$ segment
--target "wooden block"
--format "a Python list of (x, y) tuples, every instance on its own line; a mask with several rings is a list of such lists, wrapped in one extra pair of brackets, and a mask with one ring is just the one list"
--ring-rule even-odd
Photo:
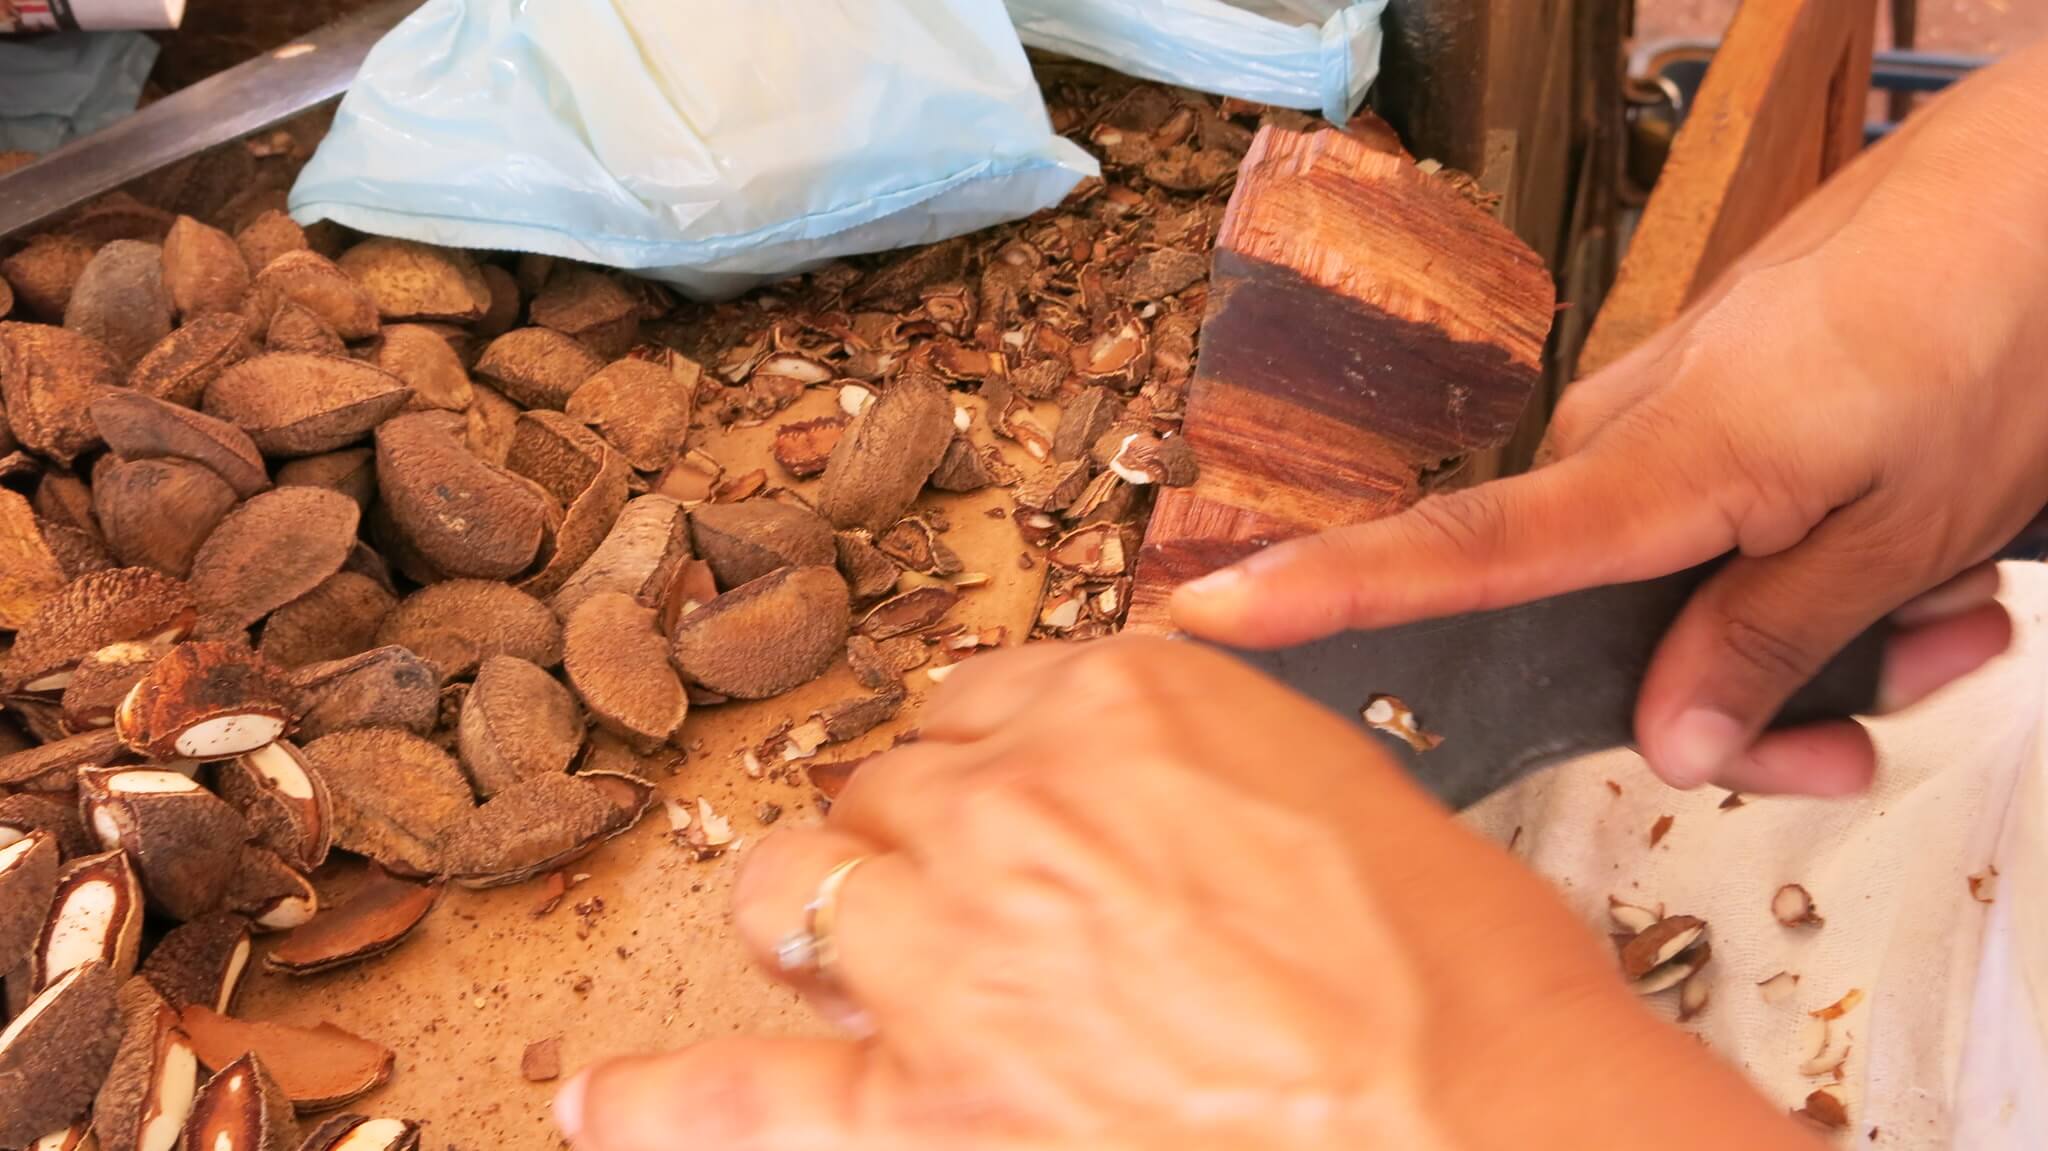
[(1269, 127), (1260, 132), (1245, 159), (1216, 243), (1209, 298), (1183, 428), (1201, 468), (1191, 488), (1161, 490), (1139, 561), (1129, 629), (1166, 631), (1166, 598), (1172, 587), (1279, 539), (1387, 514), (1418, 499), (1427, 472), (1507, 439), (1535, 387), (1554, 304), (1554, 287), (1543, 263), (1502, 225), (1441, 180), (1338, 131), (1302, 133)]

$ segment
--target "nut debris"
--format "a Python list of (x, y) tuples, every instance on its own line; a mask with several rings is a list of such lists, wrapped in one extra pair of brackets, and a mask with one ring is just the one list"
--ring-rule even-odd
[(1130, 545), (1122, 525), (1114, 523), (1097, 523), (1079, 529), (1067, 535), (1054, 544), (1047, 556), (1048, 562), (1057, 567), (1095, 578), (1112, 578), (1126, 574), (1135, 555), (1135, 548)]
[(60, 854), (56, 838), (46, 831), (34, 830), (0, 848), (0, 970), (11, 970), (30, 953), (56, 896)]
[(1783, 926), (1821, 926), (1825, 920), (1818, 914), (1813, 899), (1803, 886), (1796, 884), (1788, 884), (1779, 888), (1774, 894), (1771, 901), (1771, 911), (1775, 919)]
[(1704, 1012), (1710, 1003), (1711, 988), (1703, 976), (1704, 962), (1689, 974), (1679, 985), (1679, 1022), (1689, 1021)]
[(733, 504), (702, 504), (689, 511), (690, 536), (696, 555), (708, 563), (720, 587), (733, 588), (783, 567), (832, 565), (837, 557), (832, 527), (810, 511), (770, 501), (756, 500)]
[(605, 591), (588, 596), (569, 618), (564, 633), (564, 672), (599, 726), (627, 740), (637, 750), (647, 754), (672, 739), (681, 728), (688, 712), (687, 696), (656, 625), (656, 611), (621, 592)]
[(439, 664), (445, 678), (465, 676), (485, 658), (502, 655), (521, 659), (542, 667), (552, 667), (562, 662), (562, 625), (544, 603), (530, 594), (501, 583), (479, 580), (451, 580), (424, 588), (405, 598), (387, 617), (376, 635), (380, 645), (399, 645)]
[(1674, 822), (1674, 817), (1666, 813), (1653, 822), (1648, 838), (1648, 845), (1653, 848), (1664, 838), (1671, 828)]
[(418, 1151), (420, 1143), (419, 1125), (405, 1119), (369, 1118), (359, 1115), (342, 1115), (326, 1121), (313, 1131), (299, 1147), (299, 1151)]
[(1624, 975), (1631, 980), (1639, 979), (1654, 969), (1673, 959), (1700, 940), (1706, 929), (1706, 923), (1692, 915), (1667, 916), (1635, 936), (1622, 948), (1621, 962)]
[(410, 412), (386, 421), (376, 430), (377, 483), (385, 508), (406, 542), (445, 576), (503, 579), (518, 575), (534, 562), (552, 513), (548, 494), (472, 452), (464, 445), (462, 419), (448, 412)]
[(1610, 895), (1608, 901), (1610, 918), (1617, 927), (1633, 936), (1647, 930), (1662, 918), (1661, 910), (1656, 910), (1624, 902)]
[(772, 451), (777, 463), (794, 478), (805, 479), (822, 474), (830, 457), (850, 423), (850, 417), (842, 414), (786, 424), (778, 428)]
[(0, 1146), (22, 1147), (72, 1123), (86, 1112), (113, 1062), (122, 1036), (116, 977), (103, 963), (89, 962), (68, 971), (43, 990), (0, 1032)]
[(189, 1040), (178, 1027), (178, 1015), (145, 979), (132, 978), (117, 992), (124, 1029), (118, 1050), (92, 1106), (93, 1131), (103, 1151), (170, 1151), (177, 1144), (197, 1092), (197, 1059)]
[(1382, 694), (1376, 694), (1370, 697), (1361, 714), (1367, 726), (1394, 736), (1418, 753), (1432, 750), (1443, 742), (1442, 736), (1422, 730), (1412, 711), (1398, 697)]
[(115, 728), (124, 745), (154, 759), (182, 758), (211, 759), (231, 757), (264, 746), (282, 734), (292, 718), (291, 689), (282, 672), (261, 660), (253, 651), (236, 644), (190, 642), (177, 645), (148, 668), (123, 700), (116, 714)]
[(432, 730), (438, 718), (441, 668), (400, 646), (381, 646), (352, 657), (308, 665), (293, 672), (290, 680), (299, 693), (301, 708), (297, 737), (307, 743), (337, 731), (368, 727), (397, 727), (423, 735)]
[(471, 788), (456, 761), (432, 743), (409, 732), (390, 728), (361, 728), (332, 733), (304, 745), (305, 759), (329, 786), (335, 846), (362, 855), (403, 876), (429, 877), (444, 873), (441, 844), (452, 828), (469, 817), (475, 804)]
[(561, 1072), (560, 1041), (559, 1036), (528, 1043), (522, 1054), (521, 1061), (521, 1077), (530, 1082), (547, 1082), (559, 1078)]
[(110, 449), (124, 459), (137, 460), (165, 458), (189, 460), (209, 468), (245, 500), (272, 486), (257, 446), (245, 432), (231, 424), (150, 395), (114, 389), (94, 397), (88, 410), (95, 428), (104, 437)]
[(1864, 997), (1864, 991), (1853, 987), (1834, 1003), (1809, 1013), (1814, 1018), (1829, 1020), (1841, 1018), (1858, 1006)]
[(565, 772), (583, 744), (583, 718), (571, 692), (546, 671), (529, 662), (508, 656), (493, 656), (481, 662), (475, 680), (460, 705), (458, 735), (459, 757), (478, 796), (486, 799), (530, 776)]
[(1848, 1111), (1840, 1095), (1838, 1086), (1827, 1086), (1815, 1090), (1805, 1098), (1803, 1107), (1792, 1113), (1827, 1130), (1839, 1130), (1847, 1128), (1849, 1121)]
[(867, 612), (859, 624), (860, 633), (876, 641), (883, 641), (926, 629), (936, 624), (957, 602), (959, 594), (948, 585), (917, 587), (886, 599)]
[(1835, 1027), (1830, 1019), (1816, 1014), (1809, 1019), (1804, 1035), (1806, 1047), (1811, 1053), (1799, 1066), (1800, 1074), (1814, 1078), (1837, 1075), (1850, 1054), (1850, 1038), (1845, 1029)]
[(371, 363), (325, 352), (268, 351), (228, 366), (206, 389), (201, 410), (244, 431), (266, 456), (289, 457), (310, 455), (338, 449), (362, 437), (401, 409), (413, 395), (403, 379)]
[(143, 922), (143, 895), (138, 877), (127, 858), (117, 851), (75, 859), (61, 867), (54, 896), (26, 961), (27, 989), (31, 994), (48, 987), (75, 968), (90, 963), (102, 964), (115, 980), (124, 980), (135, 971)]
[(852, 595), (857, 599), (866, 600), (887, 594), (895, 587), (902, 570), (894, 560), (878, 549), (865, 530), (856, 530), (836, 532), (834, 539), (837, 565), (849, 583)]
[(1966, 877), (1971, 898), (1978, 902), (1988, 904), (1995, 901), (1999, 873), (1996, 865), (1988, 865), (1985, 870)]
[(294, 1151), (297, 1125), (290, 1100), (253, 1052), (223, 1067), (207, 1081), (194, 1102), (182, 1133), (187, 1151)]
[(787, 567), (732, 589), (678, 620), (669, 638), (671, 658), (688, 681), (725, 696), (755, 700), (778, 694), (820, 675), (837, 655), (850, 629), (848, 587), (833, 567)]
[(188, 1004), (199, 1003), (226, 1014), (233, 1002), (252, 953), (252, 934), (248, 920), (231, 912), (216, 912), (173, 928), (151, 949), (138, 974), (149, 981), (172, 1007), (181, 1009)]
[(266, 967), (294, 975), (314, 974), (383, 954), (398, 946), (425, 918), (438, 899), (442, 887), (438, 882), (422, 884), (393, 877), (372, 863), (368, 880), (343, 904), (321, 910), (311, 921), (293, 930), (266, 955)]
[(104, 848), (122, 851), (134, 864), (150, 903), (180, 922), (196, 918), (218, 908), (241, 861), (241, 846), (250, 836), (248, 825), (234, 809), (194, 781), (175, 771), (148, 769), (87, 769), (80, 772), (79, 785), (82, 815)]
[(197, 1003), (183, 1008), (180, 1021), (203, 1065), (217, 1072), (252, 1054), (261, 1061), (300, 1114), (340, 1107), (380, 1086), (389, 1078), (395, 1059), (390, 1049), (326, 1022), (310, 1027), (231, 1019)]
[(224, 633), (244, 630), (271, 612), (307, 594), (342, 568), (352, 550), (361, 516), (357, 503), (336, 491), (306, 487), (282, 487), (254, 496), (225, 516), (192, 557), (189, 585), (204, 622)]
[(1781, 971), (1757, 983), (1763, 1002), (1773, 1005), (1787, 1001), (1796, 994), (1799, 976), (1793, 973)]
[(281, 739), (217, 765), (213, 786), (219, 796), (241, 813), (258, 840), (300, 870), (310, 873), (325, 861), (332, 842), (331, 802), (324, 782), (314, 773), (297, 747)]
[[(146, 568), (123, 568), (84, 574), (44, 601), (17, 631), (6, 669), (12, 692), (59, 692), (68, 684), (70, 670), (90, 653), (123, 641), (177, 642), (189, 632), (196, 618), (195, 606), (184, 582)], [(15, 782), (2, 773), (0, 782)]]

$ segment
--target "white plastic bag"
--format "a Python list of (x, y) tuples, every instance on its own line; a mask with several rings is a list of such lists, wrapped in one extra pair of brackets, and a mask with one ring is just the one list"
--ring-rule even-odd
[(1340, 125), (1356, 111), (1378, 71), (1381, 46), (1380, 19), (1388, 0), (1005, 0), (1020, 36), (1027, 45), (1081, 58), (1153, 80), (1282, 107), (1317, 110)]
[(290, 193), (291, 211), (303, 223), (326, 218), (368, 232), (469, 248), (533, 251), (633, 269), (700, 295), (724, 295), (838, 256), (930, 242), (1023, 216), (1056, 202), (1098, 167), (1084, 151), (1052, 133), (1043, 101), (1000, 0), (810, 0), (734, 4), (730, 0), (429, 0), (373, 49), (324, 141)]

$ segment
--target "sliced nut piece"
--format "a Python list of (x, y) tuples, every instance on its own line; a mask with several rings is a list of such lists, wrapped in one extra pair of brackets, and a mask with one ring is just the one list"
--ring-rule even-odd
[(206, 313), (238, 311), (251, 285), (251, 271), (231, 235), (182, 214), (174, 221), (163, 242), (161, 253), (163, 283), (178, 314), (187, 319)]
[(712, 499), (719, 489), (723, 468), (718, 462), (699, 450), (690, 449), (671, 460), (654, 482), (652, 490), (676, 501), (686, 507), (693, 507)]
[(265, 455), (286, 457), (310, 455), (340, 448), (366, 435), (402, 408), (413, 394), (402, 379), (374, 365), (343, 356), (310, 352), (272, 351), (239, 362), (225, 369), (207, 389), (202, 404), (205, 413), (241, 428)]
[(367, 339), (378, 331), (378, 310), (371, 296), (334, 263), (316, 252), (294, 249), (279, 254), (256, 272), (252, 285), (251, 304), (266, 322), (278, 304), (286, 300), (305, 308), (321, 318), (345, 340)]
[(215, 789), (222, 798), (239, 811), (260, 842), (302, 871), (313, 872), (325, 861), (332, 842), (331, 802), (324, 783), (306, 761), (301, 751), (291, 743), (281, 739), (219, 764), (214, 775)]
[(450, 828), (443, 841), (448, 872), (465, 887), (486, 888), (521, 882), (581, 857), (601, 843), (632, 828), (645, 813), (655, 797), (651, 784), (628, 775), (589, 774), (532, 776), (503, 791)]
[(178, 1015), (148, 981), (134, 977), (122, 985), (118, 993), (124, 1035), (92, 1108), (93, 1129), (102, 1151), (171, 1151), (177, 1144), (197, 1093), (197, 1059), (189, 1039), (180, 1029)]
[(184, 1146), (190, 1151), (294, 1151), (296, 1144), (296, 1123), (291, 1101), (253, 1052), (222, 1068), (209, 1079), (193, 1103), (183, 1134)]
[(964, 566), (958, 555), (941, 539), (938, 530), (929, 523), (914, 515), (900, 521), (875, 541), (876, 548), (909, 570), (936, 576), (952, 576), (960, 573)]
[[(71, 670), (86, 656), (113, 643), (128, 641), (176, 642), (189, 632), (197, 615), (193, 600), (184, 582), (147, 568), (126, 568), (85, 574), (43, 602), (17, 632), (6, 670), (16, 692), (59, 692), (68, 684)], [(18, 781), (0, 770), (0, 783)]]
[(657, 622), (663, 634), (672, 634), (681, 618), (717, 598), (719, 592), (708, 562), (689, 558), (676, 566), (666, 587), (659, 596)]
[(600, 271), (559, 262), (528, 306), (529, 321), (573, 337), (600, 356), (619, 357), (638, 341), (642, 306), (640, 301), (614, 278)]
[(396, 324), (384, 328), (374, 358), (377, 366), (404, 381), (413, 390), (410, 406), (455, 411), (465, 411), (474, 399), (473, 388), (459, 356), (446, 338), (432, 328), (414, 324)]
[(657, 471), (683, 449), (690, 426), (701, 369), (693, 360), (677, 355), (666, 365), (635, 358), (618, 359), (583, 381), (565, 403), (565, 415), (595, 429), (639, 471)]
[(1796, 884), (1787, 884), (1777, 889), (1772, 898), (1771, 909), (1774, 918), (1783, 926), (1820, 926), (1825, 922), (1817, 912), (1812, 898), (1803, 886)]
[(928, 482), (937, 491), (959, 493), (977, 491), (987, 487), (1017, 481), (1015, 472), (1002, 463), (999, 450), (993, 447), (977, 448), (965, 434), (955, 434)]
[(1796, 974), (1781, 971), (1757, 983), (1762, 999), (1768, 1004), (1782, 1003), (1795, 995), (1800, 977)]
[(507, 467), (542, 486), (566, 509), (554, 537), (552, 552), (546, 555), (541, 570), (519, 581), (518, 587), (536, 596), (550, 596), (598, 549), (625, 504), (629, 489), (629, 470), (622, 457), (599, 436), (561, 414), (542, 410), (521, 415), (507, 459)]
[(846, 584), (832, 567), (785, 568), (734, 588), (678, 620), (670, 636), (670, 656), (688, 681), (733, 698), (758, 699), (778, 694), (818, 676), (837, 655), (849, 631), (850, 609)]
[(86, 1112), (113, 1062), (122, 1035), (116, 976), (101, 962), (88, 962), (69, 970), (43, 990), (0, 1032), (0, 1146), (24, 1147), (72, 1123)]
[(1695, 969), (1679, 986), (1679, 1022), (1689, 1021), (1705, 1011), (1711, 999), (1711, 987), (1703, 975), (1703, 969)]
[(690, 534), (696, 555), (708, 562), (720, 587), (733, 588), (785, 566), (832, 565), (836, 555), (831, 526), (807, 510), (771, 501), (758, 500), (735, 504), (704, 504), (689, 511)]
[(355, 502), (340, 493), (317, 488), (289, 487), (258, 494), (228, 514), (193, 556), (189, 584), (203, 620), (212, 628), (230, 632), (242, 631), (276, 609), (307, 594), (342, 568), (352, 552), (361, 515)]
[(888, 687), (874, 695), (837, 701), (822, 708), (813, 714), (813, 722), (818, 726), (825, 741), (843, 742), (857, 738), (895, 716), (907, 696), (899, 684)]
[(336, 731), (367, 727), (399, 727), (424, 735), (432, 730), (438, 718), (442, 673), (438, 665), (400, 646), (383, 646), (343, 659), (307, 665), (292, 673), (292, 683), (300, 692), (301, 709), (297, 734), (302, 744)]
[(1706, 923), (1692, 915), (1667, 916), (1639, 933), (1623, 947), (1621, 955), (1622, 972), (1631, 980), (1639, 979), (1654, 969), (1668, 962), (1700, 940), (1706, 929)]
[(232, 488), (210, 469), (188, 460), (166, 459), (124, 461), (108, 456), (95, 472), (93, 490), (95, 515), (109, 550), (121, 566), (149, 566), (182, 578), (189, 573), (195, 551), (238, 500)]
[(439, 897), (440, 883), (417, 883), (392, 877), (373, 864), (368, 878), (343, 904), (326, 908), (306, 924), (293, 930), (271, 950), (264, 961), (269, 968), (294, 975), (309, 975), (381, 955), (395, 948), (423, 921)]
[(551, 516), (547, 496), (523, 480), (471, 454), (461, 443), (459, 420), (446, 413), (420, 412), (391, 419), (377, 430), (377, 480), (388, 510), (408, 542), (439, 570), (450, 575), (497, 579), (513, 577), (532, 564)]
[(189, 409), (199, 405), (207, 388), (225, 369), (257, 352), (247, 319), (232, 312), (214, 312), (191, 317), (158, 342), (137, 361), (126, 377), (129, 388), (139, 395)]
[(311, 1028), (228, 1018), (198, 1003), (183, 1008), (180, 1021), (203, 1065), (218, 1072), (252, 1053), (263, 1063), (300, 1114), (339, 1107), (382, 1085), (389, 1077), (395, 1061), (390, 1049), (325, 1022)]
[(1650, 928), (1662, 917), (1658, 911), (1621, 901), (1610, 895), (1608, 901), (1610, 919), (1617, 927), (1631, 935), (1637, 934)]
[(1192, 449), (1183, 437), (1158, 438), (1146, 431), (1126, 436), (1108, 462), (1109, 470), (1133, 485), (1158, 484), (1177, 487), (1192, 484), (1198, 476), (1198, 468)]
[(1122, 415), (1122, 401), (1107, 387), (1096, 385), (1085, 389), (1062, 409), (1052, 442), (1052, 458), (1057, 461), (1077, 460), (1084, 456), (1092, 443), (1106, 432)]
[(839, 528), (863, 527), (872, 532), (881, 533), (903, 516), (944, 455), (954, 435), (952, 402), (944, 384), (930, 375), (906, 372), (866, 411), (855, 419), (833, 452), (824, 473), (818, 501), (819, 512)]
[(0, 321), (0, 402), (13, 435), (23, 447), (66, 467), (79, 455), (97, 445), (101, 440), (86, 411), (95, 398), (118, 383), (122, 372), (114, 356), (94, 338), (64, 328)]
[(1711, 957), (1711, 946), (1704, 940), (1669, 961), (1653, 969), (1633, 982), (1632, 989), (1639, 995), (1646, 996), (1656, 994), (1687, 982), (1704, 969)]
[(923, 630), (937, 624), (958, 600), (958, 593), (947, 585), (918, 587), (886, 599), (868, 611), (859, 624), (859, 632), (877, 642)]
[(891, 661), (884, 657), (878, 643), (865, 635), (857, 633), (848, 638), (846, 645), (846, 660), (857, 682), (872, 691), (883, 691), (901, 684), (901, 672)]
[(265, 622), (257, 651), (266, 661), (286, 669), (357, 655), (376, 646), (376, 633), (396, 604), (398, 599), (378, 581), (356, 572), (342, 569), (305, 594), (275, 609)]
[(150, 758), (216, 759), (234, 756), (263, 746), (281, 735), (291, 718), (291, 691), (282, 674), (246, 648), (234, 644), (193, 642), (181, 644), (151, 665), (122, 703), (116, 717), (116, 729), (125, 745)]
[(35, 830), (0, 847), (0, 970), (13, 970), (30, 952), (53, 906), (61, 855), (56, 838), (47, 831)]
[(123, 238), (103, 245), (83, 270), (65, 307), (64, 328), (82, 333), (103, 345), (121, 365), (131, 365), (171, 330), (172, 299), (164, 284), (162, 248), (155, 244)]
[(1369, 699), (1361, 714), (1367, 726), (1394, 736), (1419, 753), (1431, 750), (1443, 743), (1442, 736), (1424, 730), (1408, 706), (1398, 698), (1390, 695), (1376, 694)]
[(670, 740), (680, 731), (688, 710), (688, 700), (657, 627), (656, 611), (622, 592), (606, 591), (592, 594), (577, 607), (564, 630), (564, 669), (570, 682), (600, 727), (625, 739), (644, 755)]
[(412, 1121), (387, 1118), (372, 1118), (351, 1114), (336, 1117), (326, 1121), (313, 1131), (299, 1147), (299, 1151), (418, 1151), (420, 1143), (420, 1127)]
[(270, 488), (270, 480), (255, 442), (243, 431), (229, 423), (148, 395), (113, 389), (92, 400), (89, 411), (94, 426), (112, 451), (127, 460), (166, 458), (186, 459), (207, 466), (244, 499)]
[(778, 428), (771, 450), (778, 464), (793, 477), (804, 479), (820, 475), (850, 422), (847, 415), (834, 415), (786, 424)]
[(1841, 1018), (1858, 1006), (1864, 997), (1864, 991), (1853, 987), (1834, 1003), (1809, 1013), (1812, 1017), (1827, 1020)]
[(625, 506), (600, 546), (547, 601), (559, 619), (567, 622), (583, 602), (602, 591), (620, 592), (653, 606), (674, 576), (677, 566), (690, 557), (687, 519), (680, 504), (665, 496), (650, 494), (633, 499)]
[(261, 931), (291, 930), (308, 922), (317, 914), (320, 903), (318, 894), (306, 877), (268, 848), (251, 843), (242, 846), (238, 865), (222, 904), (225, 908), (247, 918), (254, 929)]
[(434, 744), (409, 732), (387, 728), (365, 728), (337, 732), (310, 742), (303, 749), (308, 762), (329, 786), (335, 846), (370, 858), (396, 874), (418, 878), (443, 874), (441, 845), (451, 828), (468, 818), (475, 806), (471, 788), (456, 761)]
[(247, 918), (231, 912), (216, 912), (175, 927), (156, 943), (139, 971), (175, 1009), (197, 1002), (223, 1013), (228, 1012), (245, 975), (252, 950), (252, 935)]
[(1843, 1130), (1849, 1125), (1849, 1116), (1846, 1105), (1841, 1097), (1839, 1085), (1829, 1085), (1814, 1090), (1805, 1098), (1803, 1107), (1792, 1113), (1827, 1130)]
[(483, 657), (509, 655), (543, 667), (554, 667), (562, 658), (562, 625), (544, 603), (529, 594), (501, 583), (477, 580), (452, 580), (426, 587), (406, 598), (388, 615), (378, 632), (378, 643), (400, 645), (440, 665), (445, 677), (465, 676)]
[(583, 720), (574, 698), (563, 684), (535, 664), (509, 656), (491, 656), (481, 662), (475, 680), (462, 700), (458, 730), (459, 756), (477, 795), (486, 799), (530, 776), (563, 773), (574, 760), (583, 743)]
[(80, 732), (113, 725), (119, 704), (154, 663), (171, 650), (170, 645), (128, 642), (110, 645), (86, 657), (73, 671), (62, 698), (63, 722), (69, 730)]
[(134, 864), (150, 903), (180, 922), (202, 916), (218, 907), (240, 862), (241, 846), (249, 836), (248, 826), (233, 808), (179, 772), (153, 769), (88, 769), (80, 772), (81, 807), (85, 820), (105, 849), (122, 851)]
[(465, 324), (482, 318), (491, 305), (491, 291), (474, 259), (466, 252), (400, 239), (373, 237), (348, 248), (336, 262), (338, 268), (356, 281), (384, 320), (442, 320)]
[(1833, 1026), (1830, 1019), (1814, 1014), (1808, 1021), (1803, 1036), (1805, 1047), (1811, 1053), (1797, 1068), (1802, 1075), (1814, 1078), (1835, 1075), (1846, 1061), (1850, 1051), (1850, 1037), (1845, 1029)]
[(474, 370), (515, 402), (525, 407), (560, 411), (578, 388), (606, 365), (603, 358), (568, 335), (545, 327), (529, 327), (512, 330), (490, 342), (477, 362)]

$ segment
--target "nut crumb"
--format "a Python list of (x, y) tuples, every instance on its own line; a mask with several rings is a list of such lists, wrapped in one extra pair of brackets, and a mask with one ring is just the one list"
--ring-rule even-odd
[(1659, 817), (1653, 824), (1649, 832), (1648, 843), (1651, 848), (1655, 848), (1670, 830), (1675, 820), (1674, 816), (1666, 814)]
[(1796, 884), (1786, 884), (1778, 889), (1772, 898), (1770, 907), (1774, 917), (1780, 924), (1788, 927), (1803, 926), (1821, 926), (1825, 921), (1818, 913), (1813, 899), (1803, 886)]
[(1745, 805), (1746, 801), (1744, 796), (1738, 792), (1731, 792), (1718, 804), (1718, 809), (1723, 811), (1736, 809)]
[(1361, 712), (1362, 719), (1370, 728), (1388, 733), (1400, 739), (1418, 753), (1432, 750), (1444, 741), (1441, 736), (1422, 729), (1411, 709), (1399, 697), (1383, 694), (1375, 694), (1370, 697)]
[(773, 824), (782, 816), (784, 808), (779, 804), (770, 802), (765, 802), (758, 805), (755, 812), (757, 820), (765, 826)]
[(1999, 872), (1995, 865), (1988, 865), (1985, 871), (1970, 875), (1967, 879), (1969, 891), (1973, 899), (1980, 903), (1989, 904), (1995, 900)]
[(529, 1082), (545, 1082), (557, 1079), (561, 1073), (560, 1042), (559, 1036), (528, 1043), (521, 1057), (521, 1075)]

